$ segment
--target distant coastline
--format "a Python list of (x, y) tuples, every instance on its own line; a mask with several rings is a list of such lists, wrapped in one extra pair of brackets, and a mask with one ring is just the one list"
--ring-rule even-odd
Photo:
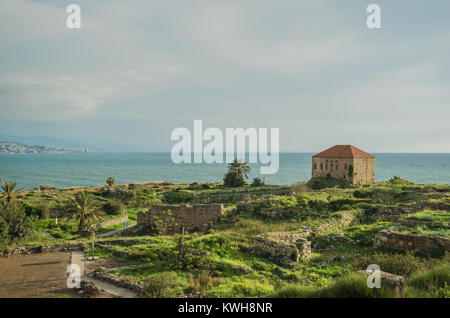
[(26, 144), (11, 142), (4, 141), (0, 141), (0, 154), (40, 154), (44, 153), (48, 154), (52, 153), (57, 154), (72, 153), (87, 152), (87, 150), (74, 149), (66, 148), (59, 148), (50, 146), (40, 145), (34, 145)]

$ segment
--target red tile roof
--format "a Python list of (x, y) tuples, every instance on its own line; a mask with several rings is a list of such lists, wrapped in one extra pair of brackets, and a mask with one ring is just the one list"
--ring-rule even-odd
[(326, 158), (374, 158), (376, 157), (359, 149), (351, 145), (337, 145), (332, 147), (313, 156), (313, 158), (315, 157)]

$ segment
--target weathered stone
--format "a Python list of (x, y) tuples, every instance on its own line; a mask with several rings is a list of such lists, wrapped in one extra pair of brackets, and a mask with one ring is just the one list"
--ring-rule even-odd
[(407, 234), (395, 232), (393, 229), (387, 229), (379, 232), (375, 238), (374, 243), (374, 247), (380, 247), (382, 246), (387, 247), (400, 248), (414, 250), (419, 250), (431, 253), (447, 251), (450, 251), (450, 239), (444, 237), (432, 236), (423, 236), (411, 234)]
[[(378, 273), (380, 274), (381, 282), (381, 286), (386, 286), (391, 290), (392, 290), (396, 298), (401, 298), (404, 296), (405, 288), (405, 279), (401, 276), (396, 275), (389, 273), (381, 271)], [(372, 271), (366, 271), (364, 270), (359, 272), (362, 273), (369, 275), (375, 273)]]

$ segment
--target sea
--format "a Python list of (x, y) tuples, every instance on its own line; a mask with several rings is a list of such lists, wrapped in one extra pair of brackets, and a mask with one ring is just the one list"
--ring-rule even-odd
[[(58, 188), (69, 188), (77, 186), (96, 186), (105, 184), (105, 180), (110, 176), (114, 177), (116, 182), (121, 184), (139, 182), (166, 181), (177, 183), (208, 182), (221, 181), (227, 169), (227, 164), (186, 163), (176, 164), (172, 162), (170, 153), (93, 153), (41, 154), (16, 154), (0, 155), (0, 178), (4, 181), (15, 181), (19, 189), (32, 189), (44, 184), (54, 186)], [(384, 181), (396, 176), (421, 184), (450, 184), (450, 153), (375, 153), (376, 159), (376, 181)], [(296, 182), (311, 179), (311, 159), (312, 153), (280, 153), (278, 173), (270, 175), (260, 175), (260, 164), (250, 164), (251, 169), (249, 180), (256, 177), (265, 178), (266, 183), (278, 185), (290, 185)]]

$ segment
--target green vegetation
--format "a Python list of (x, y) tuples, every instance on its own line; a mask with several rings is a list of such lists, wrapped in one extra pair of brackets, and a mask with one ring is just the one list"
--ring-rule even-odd
[[(393, 297), (391, 291), (384, 289), (367, 289), (365, 276), (357, 273), (371, 264), (379, 264), (382, 270), (406, 278), (406, 297), (448, 297), (449, 255), (426, 256), (419, 251), (374, 247), (374, 240), (379, 232), (392, 227), (396, 230), (421, 236), (436, 236), (449, 237), (449, 201), (447, 194), (450, 190), (447, 185), (419, 185), (397, 178), (371, 185), (354, 186), (328, 178), (307, 182), (299, 182), (289, 187), (265, 185), (261, 179), (255, 178), (251, 185), (245, 183), (247, 172), (246, 163), (236, 161), (229, 165), (228, 180), (223, 183), (206, 183), (174, 184), (166, 182), (123, 185), (112, 182), (100, 187), (38, 191), (15, 191), (15, 187), (8, 187), (1, 196), (5, 204), (0, 205), (0, 245), (7, 246), (12, 244), (31, 245), (54, 244), (97, 241), (93, 238), (83, 238), (82, 232), (95, 230), (96, 235), (123, 228), (123, 222), (103, 228), (95, 226), (100, 222), (118, 219), (127, 214), (130, 226), (137, 222), (137, 212), (148, 210), (154, 204), (198, 204), (223, 203), (227, 215), (213, 224), (206, 232), (189, 232), (172, 235), (174, 227), (179, 227), (170, 208), (160, 217), (155, 219), (153, 228), (135, 227), (122, 232), (110, 240), (130, 240), (131, 244), (107, 245), (127, 255), (117, 254), (97, 247), (94, 253), (101, 261), (138, 266), (117, 270), (114, 275), (143, 283), (146, 297)], [(312, 244), (312, 256), (289, 264), (254, 254), (255, 235), (270, 237), (269, 233), (296, 234), (304, 232), (306, 227), (314, 233), (306, 237)], [(340, 221), (344, 211), (351, 211), (355, 217), (351, 224), (330, 226), (319, 232), (318, 228)], [(423, 223), (399, 223), (404, 220), (427, 222)]]
[(250, 172), (250, 168), (247, 163), (247, 162), (239, 160), (240, 159), (235, 158), (233, 162), (229, 163), (228, 167), (228, 171), (225, 176), (224, 179), (224, 186), (229, 187), (240, 187), (244, 185), (246, 181), (244, 180), (248, 178), (248, 173)]

